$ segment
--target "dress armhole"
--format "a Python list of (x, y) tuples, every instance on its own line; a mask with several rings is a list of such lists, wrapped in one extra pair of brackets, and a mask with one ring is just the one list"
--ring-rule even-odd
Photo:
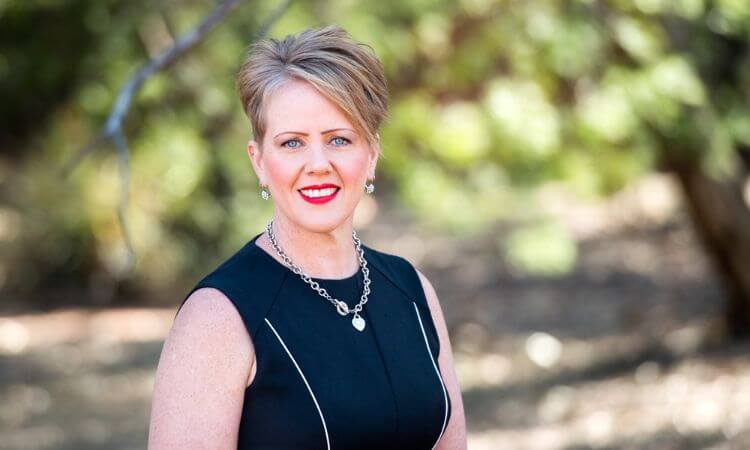
[(415, 267), (407, 260), (403, 258), (409, 269), (410, 277), (416, 281), (409, 284), (415, 293), (413, 294), (415, 303), (420, 312), (430, 346), (431, 350), (433, 349), (433, 356), (440, 379), (441, 383), (445, 389), (446, 401), (446, 424), (451, 419), (453, 408), (453, 403), (445, 385), (443, 379), (443, 374), (438, 361), (441, 349), (440, 341), (438, 333), (432, 317), (432, 313), (427, 300), (425, 291), (418, 273)]
[(420, 278), (416, 269), (410, 261), (403, 257), (393, 254), (382, 252), (369, 247), (365, 246), (368, 262), (372, 262), (374, 267), (396, 288), (400, 291), (409, 303), (409, 309), (412, 301), (417, 306), (424, 325), (429, 344), (435, 358), (439, 356), (441, 347), (438, 335)]
[[(185, 295), (180, 303), (177, 308), (174, 315), (173, 320), (175, 319), (186, 302), (194, 292), (202, 288), (207, 287), (213, 287), (215, 286), (205, 285), (201, 283), (194, 287), (189, 291), (187, 295)], [(226, 293), (223, 294), (226, 296)]]
[[(189, 297), (199, 289), (209, 287), (220, 291), (233, 305), (238, 312), (245, 326), (247, 332), (255, 344), (256, 335), (261, 327), (265, 317), (269, 314), (275, 303), (285, 279), (286, 275), (274, 280), (268, 277), (261, 280), (262, 276), (257, 276), (258, 280), (253, 279), (250, 284), (236, 282), (237, 277), (234, 272), (223, 271), (212, 273), (200, 280), (187, 294), (182, 300), (175, 313), (175, 319)], [(254, 282), (257, 287), (252, 288)]]
[(183, 299), (177, 308), (173, 320), (175, 319), (186, 302), (197, 290), (204, 288), (212, 288), (222, 293), (233, 306), (237, 312), (241, 319), (246, 331), (250, 335), (251, 340), (255, 338), (247, 318), (243, 312), (242, 309), (234, 297), (232, 293), (228, 292), (228, 290), (217, 284), (204, 281), (202, 281), (192, 288), (189, 292)]
[(408, 280), (406, 284), (410, 291), (413, 300), (419, 309), (430, 343), (431, 348), (434, 348), (434, 356), (437, 361), (441, 348), (439, 336), (432, 317), (432, 313), (427, 300), (425, 291), (418, 273), (416, 269), (412, 263), (403, 257), (398, 257), (405, 266), (408, 273)]

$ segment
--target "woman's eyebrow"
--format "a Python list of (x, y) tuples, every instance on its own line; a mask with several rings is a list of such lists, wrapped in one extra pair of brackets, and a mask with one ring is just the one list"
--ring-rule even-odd
[[(306, 136), (308, 135), (308, 133), (297, 131), (285, 131), (277, 134), (273, 137), (277, 137), (283, 134), (300, 134)], [(329, 133), (333, 131), (346, 130), (354, 132), (354, 130), (347, 128), (335, 128), (333, 129), (325, 130), (321, 132), (321, 134), (325, 134)]]

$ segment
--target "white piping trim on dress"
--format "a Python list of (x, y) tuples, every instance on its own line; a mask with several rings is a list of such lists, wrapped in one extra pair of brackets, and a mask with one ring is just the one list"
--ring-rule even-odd
[(322, 422), (325, 434), (327, 449), (330, 450), (330, 442), (327, 428), (325, 420), (323, 414), (316, 398), (305, 376), (293, 356), (280, 336), (276, 330), (267, 318), (264, 318), (265, 321), (269, 326), (276, 336), (279, 341), (282, 345), (297, 369), (309, 392), (313, 400), (318, 412)]
[(442, 437), (443, 433), (444, 433), (447, 419), (448, 409), (448, 399), (444, 383), (434, 359), (432, 355), (428, 340), (425, 331), (417, 305), (413, 300), (412, 302), (415, 309), (420, 326), (425, 342), (429, 356), (439, 380), (443, 391), (445, 405), (444, 410), (444, 417), (443, 422), (440, 433), (435, 443), (432, 447), (433, 450)]

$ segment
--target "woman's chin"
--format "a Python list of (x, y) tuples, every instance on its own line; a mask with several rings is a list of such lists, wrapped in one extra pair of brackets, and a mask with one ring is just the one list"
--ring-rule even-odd
[(337, 212), (327, 211), (325, 214), (312, 212), (302, 212), (299, 216), (298, 224), (311, 232), (320, 233), (328, 233), (335, 230), (341, 226), (346, 220), (347, 215), (342, 212)]

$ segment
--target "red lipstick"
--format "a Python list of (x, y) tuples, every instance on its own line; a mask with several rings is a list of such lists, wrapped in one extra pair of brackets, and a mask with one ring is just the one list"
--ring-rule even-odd
[[(338, 193), (340, 189), (338, 186), (330, 183), (324, 183), (326, 184), (314, 185), (310, 185), (300, 189), (298, 191), (304, 200), (310, 203), (315, 204), (321, 204), (326, 203), (330, 201), (335, 198)], [(321, 197), (309, 197), (305, 195), (302, 191), (305, 189), (325, 189), (328, 188), (335, 188), (336, 190), (331, 194), (327, 196)]]
[(334, 184), (328, 183), (324, 183), (326, 184), (314, 185), (309, 185), (302, 188), (300, 189), (323, 189), (331, 187), (336, 188), (338, 188), (338, 186)]

